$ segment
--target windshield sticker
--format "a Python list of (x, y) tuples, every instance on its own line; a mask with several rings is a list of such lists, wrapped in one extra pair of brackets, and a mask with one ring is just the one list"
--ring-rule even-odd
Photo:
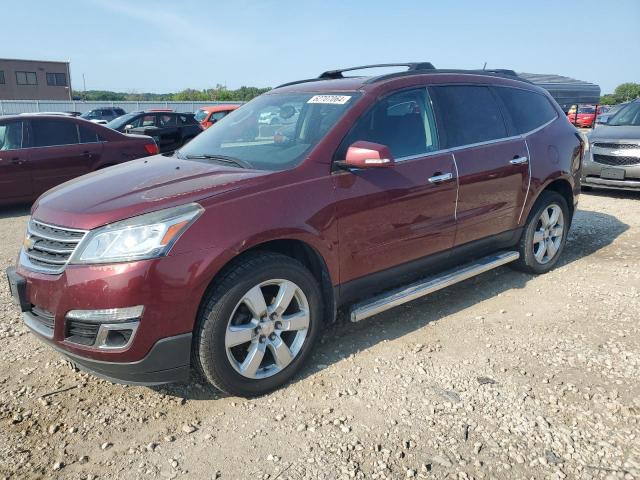
[(339, 95), (316, 95), (307, 101), (308, 104), (329, 104), (342, 105), (346, 103), (350, 100), (351, 96)]

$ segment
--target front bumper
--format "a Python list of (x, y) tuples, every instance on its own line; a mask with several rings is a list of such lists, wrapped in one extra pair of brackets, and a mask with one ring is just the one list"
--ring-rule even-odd
[[(62, 273), (54, 275), (35, 272), (27, 269), (19, 263), (15, 269), (8, 269), (7, 274), (13, 278), (12, 293), (20, 306), (27, 326), (42, 340), (68, 358), (80, 368), (112, 381), (137, 384), (158, 384), (186, 380), (190, 370), (191, 338), (200, 301), (208, 284), (207, 277), (201, 278), (194, 274), (194, 264), (202, 261), (202, 252), (128, 263), (105, 265), (68, 265)], [(73, 310), (123, 309), (142, 304), (144, 309), (132, 341), (122, 348), (104, 349), (75, 342), (70, 331), (73, 320), (66, 315)], [(44, 323), (46, 328), (36, 328)]]
[[(594, 161), (594, 152), (592, 147), (584, 161), (582, 169), (581, 185), (602, 188), (637, 191), (640, 190), (640, 159), (638, 164), (628, 165), (610, 165), (602, 163), (598, 163)], [(608, 169), (612, 169), (624, 172), (624, 177), (619, 179), (607, 178), (601, 174)], [(598, 149), (597, 153), (610, 154), (607, 150)]]

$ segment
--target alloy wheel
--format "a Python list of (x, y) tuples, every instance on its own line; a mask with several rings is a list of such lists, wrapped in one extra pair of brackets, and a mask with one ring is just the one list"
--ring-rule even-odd
[(310, 324), (310, 312), (308, 300), (301, 288), (292, 281), (281, 279), (274, 279), (260, 283), (249, 290), (237, 304), (229, 320), (225, 335), (225, 346), (228, 358), (234, 369), (244, 377), (252, 379), (260, 379), (272, 376), (286, 368), (299, 354), (305, 342)]
[(561, 207), (556, 204), (549, 204), (542, 212), (538, 220), (533, 237), (533, 253), (536, 260), (541, 264), (545, 264), (551, 261), (555, 257), (561, 246), (565, 230), (564, 217)]

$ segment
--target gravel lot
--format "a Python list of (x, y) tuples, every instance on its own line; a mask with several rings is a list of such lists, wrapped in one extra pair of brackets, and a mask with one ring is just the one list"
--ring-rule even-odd
[[(340, 323), (325, 333), (308, 367), (291, 385), (265, 397), (249, 400), (224, 396), (200, 383), (152, 388), (116, 386), (77, 372), (27, 331), (10, 300), (7, 285), (0, 281), (0, 478), (250, 478), (254, 479), (359, 478), (582, 478), (640, 478), (640, 194), (604, 192), (583, 195), (562, 261), (552, 273), (535, 278), (504, 267), (358, 324)], [(0, 261), (3, 269), (13, 262), (23, 236), (27, 209), (0, 211)]]

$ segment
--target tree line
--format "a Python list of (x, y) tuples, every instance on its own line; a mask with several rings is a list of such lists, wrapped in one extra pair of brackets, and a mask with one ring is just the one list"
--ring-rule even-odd
[(176, 93), (150, 93), (128, 92), (118, 92), (101, 90), (73, 91), (73, 99), (83, 101), (247, 101), (263, 93), (267, 92), (271, 88), (263, 88), (243, 86), (237, 89), (228, 89), (224, 86), (218, 84), (216, 87), (201, 90), (193, 89), (186, 89)]
[(640, 83), (636, 83), (628, 82), (629, 83), (624, 83), (617, 86), (612, 94), (601, 95), (600, 104), (607, 105), (612, 105), (629, 101), (640, 97)]

